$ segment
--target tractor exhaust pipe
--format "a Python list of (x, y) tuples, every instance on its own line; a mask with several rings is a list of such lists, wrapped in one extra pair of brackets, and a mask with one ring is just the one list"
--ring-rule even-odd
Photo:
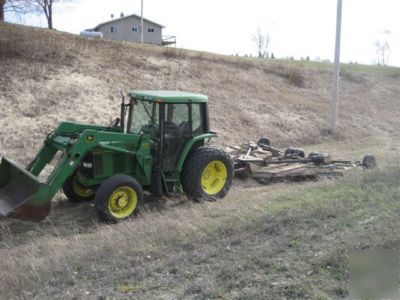
[(125, 132), (125, 118), (126, 108), (125, 101), (125, 97), (122, 91), (120, 91), (121, 97), (121, 109), (120, 116), (121, 114), (120, 121), (120, 126), (123, 132)]

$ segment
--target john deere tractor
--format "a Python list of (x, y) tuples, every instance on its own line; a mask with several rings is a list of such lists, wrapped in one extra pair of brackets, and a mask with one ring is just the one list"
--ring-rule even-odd
[[(203, 200), (213, 200), (224, 197), (230, 189), (233, 175), (233, 166), (228, 154), (223, 150), (207, 142), (217, 134), (210, 130), (208, 111), (208, 98), (203, 95), (189, 93), (168, 91), (134, 91), (129, 93), (129, 101), (125, 103), (124, 96), (121, 104), (120, 115), (110, 126), (89, 125), (66, 122), (61, 123), (56, 130), (48, 135), (36, 156), (26, 168), (20, 168), (13, 161), (2, 157), (0, 164), (0, 215), (34, 221), (40, 221), (49, 214), (52, 197), (61, 189), (70, 201), (75, 203), (94, 199), (94, 205), (100, 220), (104, 222), (117, 222), (136, 214), (143, 203), (143, 189), (157, 196), (184, 194), (196, 201)], [(40, 181), (38, 177), (47, 164), (51, 164), (55, 157), (59, 159), (45, 182)]]

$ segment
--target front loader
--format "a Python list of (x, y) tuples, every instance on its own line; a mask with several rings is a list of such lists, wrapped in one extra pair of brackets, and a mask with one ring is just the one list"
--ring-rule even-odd
[[(220, 148), (207, 144), (217, 134), (209, 129), (208, 98), (202, 95), (189, 93), (168, 91), (135, 91), (128, 93), (129, 102), (122, 101), (120, 115), (111, 126), (100, 126), (63, 122), (45, 140), (42, 147), (27, 168), (21, 168), (12, 161), (4, 157), (0, 157), (0, 216), (40, 222), (50, 213), (51, 200), (58, 190), (62, 189), (68, 200), (75, 203), (94, 199), (94, 206), (101, 221), (111, 223), (127, 218), (136, 214), (143, 203), (143, 189), (157, 196), (184, 194), (196, 201), (203, 200), (213, 200), (224, 197), (232, 184), (233, 166), (228, 154)], [(39, 177), (45, 167), (53, 162), (57, 156), (58, 160), (46, 181), (42, 182)]]

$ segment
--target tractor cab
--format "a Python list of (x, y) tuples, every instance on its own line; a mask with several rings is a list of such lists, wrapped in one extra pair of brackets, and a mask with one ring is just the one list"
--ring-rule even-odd
[(168, 91), (137, 91), (129, 93), (130, 101), (127, 129), (127, 132), (140, 135), (145, 134), (149, 134), (154, 142), (155, 147), (152, 152), (158, 152), (159, 156), (155, 153), (157, 158), (156, 162), (162, 162), (162, 167), (163, 172), (171, 172), (175, 170), (178, 164), (180, 156), (187, 142), (195, 137), (209, 133), (207, 106), (208, 97), (202, 95), (189, 93)]

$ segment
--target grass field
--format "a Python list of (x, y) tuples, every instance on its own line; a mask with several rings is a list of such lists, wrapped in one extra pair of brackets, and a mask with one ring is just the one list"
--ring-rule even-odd
[(50, 216), (43, 222), (36, 224), (14, 220), (0, 220), (0, 299), (104, 298), (177, 299), (334, 299), (348, 297), (348, 252), (352, 249), (378, 248), (399, 249), (400, 171), (399, 69), (357, 65), (343, 65), (338, 134), (329, 132), (331, 65), (322, 63), (244, 58), (178, 49), (170, 49), (107, 41), (90, 40), (59, 32), (0, 24), (0, 153), (24, 165), (31, 159), (47, 134), (62, 120), (106, 124), (118, 115), (119, 105), (118, 92), (134, 89), (177, 89), (209, 94), (212, 129), (218, 130), (220, 138), (216, 142), (224, 145), (244, 142), (266, 136), (276, 145), (282, 147), (293, 145), (330, 153), (341, 159), (358, 159), (369, 153), (377, 155), (379, 167), (373, 171), (355, 171), (338, 180), (323, 180), (318, 182), (284, 183), (263, 186), (251, 181), (236, 181), (229, 195), (219, 202), (194, 204), (184, 197), (155, 199), (147, 194), (145, 209), (138, 218), (112, 226), (99, 225), (92, 203), (70, 204), (61, 192), (56, 195)]
[(301, 298), (325, 299), (345, 297), (348, 293), (348, 250), (381, 247), (395, 249), (399, 248), (400, 176), (400, 167), (392, 167), (347, 177), (342, 180), (299, 184), (279, 184), (270, 189), (257, 186), (236, 189), (229, 198), (217, 203), (190, 204), (184, 201), (175, 207), (143, 213), (139, 219), (114, 226), (100, 226), (93, 224), (87, 233), (80, 232), (80, 223), (65, 223), (66, 228), (62, 229), (48, 221), (41, 225), (35, 225), (27, 232), (19, 232), (15, 227), (2, 227), (1, 257), (9, 257), (1, 262), (0, 285), (3, 297), (39, 298), (97, 296), (155, 298), (245, 298), (258, 299)]

